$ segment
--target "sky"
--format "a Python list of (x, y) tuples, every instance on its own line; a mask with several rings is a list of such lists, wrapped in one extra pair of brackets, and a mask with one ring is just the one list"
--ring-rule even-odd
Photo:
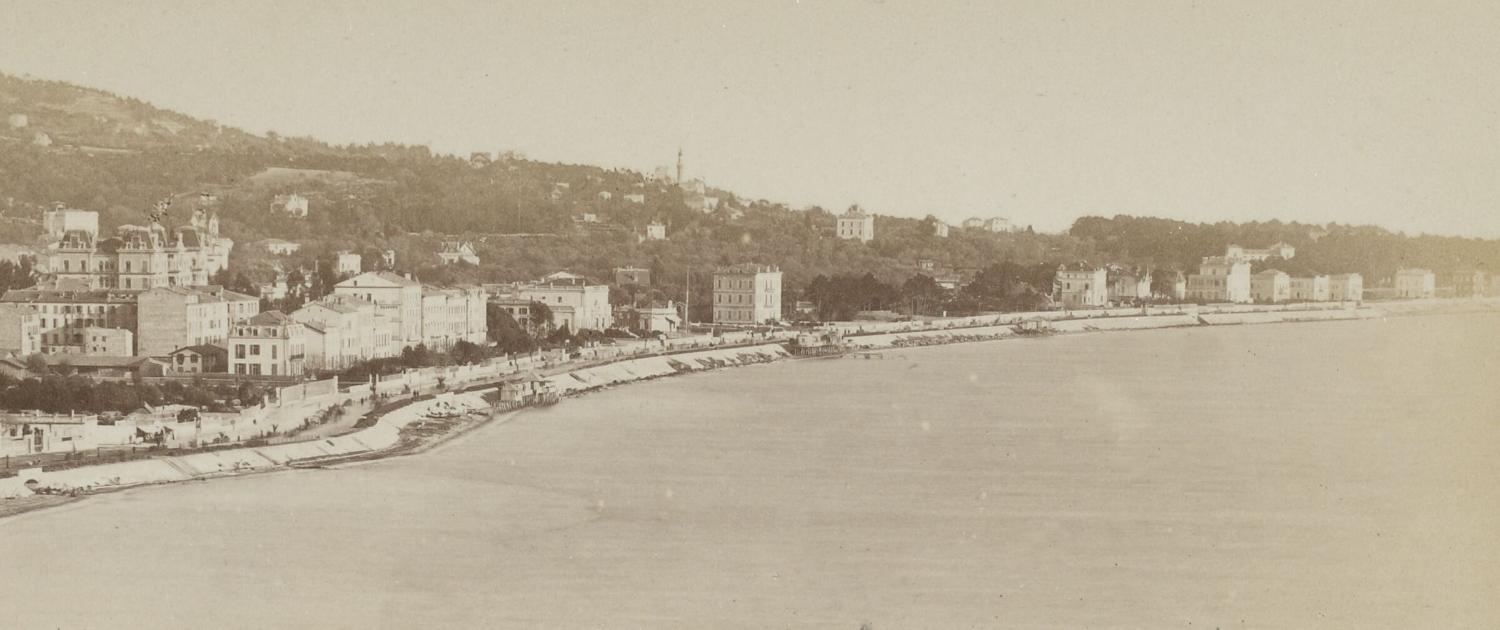
[(1491, 1), (1223, 2), (885, 2), (805, 1), (349, 2), (122, 0), (99, 2), (0, 0), (0, 72), (80, 83), (259, 133), (312, 136), (335, 143), (399, 141), (453, 153), (518, 150), (535, 159), (650, 171), (684, 152), (686, 173), (745, 196), (841, 210), (853, 202), (878, 213), (959, 221), (970, 216), (1003, 216), (1046, 232), (1066, 229), (1078, 215), (1134, 214), (1198, 221), (1270, 220), (1375, 224), (1412, 233), (1500, 237), (1500, 28), (1500, 3)]

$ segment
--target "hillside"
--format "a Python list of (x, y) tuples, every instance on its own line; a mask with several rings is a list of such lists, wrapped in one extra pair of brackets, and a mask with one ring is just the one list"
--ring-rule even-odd
[[(225, 234), (238, 242), (230, 264), (252, 283), (270, 282), (276, 268), (311, 267), (342, 248), (366, 253), (367, 266), (385, 249), (397, 250), (398, 269), (435, 281), (493, 282), (533, 278), (561, 268), (608, 280), (614, 267), (632, 265), (656, 268), (660, 296), (680, 296), (688, 269), (694, 271), (695, 307), (706, 310), (711, 270), (717, 265), (740, 262), (774, 263), (784, 268), (791, 300), (819, 275), (869, 275), (897, 286), (926, 267), (972, 274), (1004, 260), (1025, 266), (1085, 260), (1191, 270), (1201, 256), (1221, 253), (1228, 242), (1257, 247), (1282, 239), (1297, 246), (1299, 270), (1364, 272), (1375, 286), (1401, 265), (1426, 265), (1438, 270), (1500, 267), (1500, 242), (1432, 237), (1412, 238), (1371, 227), (1268, 223), (1199, 225), (1161, 219), (1084, 217), (1065, 234), (997, 233), (955, 228), (948, 239), (934, 237), (929, 221), (877, 216), (875, 240), (867, 244), (833, 239), (834, 214), (820, 209), (795, 210), (769, 200), (752, 200), (708, 185), (703, 194), (720, 199), (716, 211), (690, 210), (679, 187), (632, 171), (534, 161), (507, 152), (475, 157), (432, 154), (426, 147), (383, 144), (333, 146), (313, 139), (258, 135), (156, 108), (142, 101), (64, 83), (0, 77), (0, 242), (35, 243), (40, 209), (56, 202), (101, 212), (102, 228), (148, 221), (148, 208), (165, 197), (175, 199), (167, 224), (185, 223), (201, 191), (214, 194)], [(483, 264), (477, 267), (437, 267), (434, 254), (447, 237), (473, 241)], [(309, 198), (309, 217), (297, 218), (269, 210), (273, 197), (288, 192)], [(298, 241), (304, 248), (289, 259), (277, 259), (250, 245), (266, 237)], [(667, 223), (670, 240), (639, 242), (637, 237), (652, 220)], [(628, 202), (626, 195), (643, 195), (643, 203)], [(1030, 282), (1046, 291), (1045, 277)], [(587, 213), (598, 221), (578, 222)]]

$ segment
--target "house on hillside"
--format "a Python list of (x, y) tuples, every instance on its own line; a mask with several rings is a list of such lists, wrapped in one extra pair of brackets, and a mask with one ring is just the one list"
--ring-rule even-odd
[(271, 238), (260, 242), (261, 246), (270, 253), (281, 256), (291, 255), (299, 250), (301, 246), (297, 243), (281, 239)]
[(837, 217), (836, 234), (839, 239), (848, 240), (858, 239), (863, 242), (868, 242), (874, 238), (874, 216), (865, 212), (857, 205), (851, 205), (845, 213)]
[(309, 209), (309, 202), (308, 198), (298, 194), (284, 194), (276, 195), (272, 200), (270, 206), (270, 211), (282, 213), (299, 218), (304, 218), (308, 215)]
[(471, 242), (465, 241), (448, 241), (443, 243), (442, 249), (438, 255), (442, 263), (446, 265), (455, 264), (461, 262), (479, 266), (480, 262)]

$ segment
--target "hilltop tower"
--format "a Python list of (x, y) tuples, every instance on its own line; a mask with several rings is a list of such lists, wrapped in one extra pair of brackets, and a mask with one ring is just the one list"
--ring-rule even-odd
[(683, 152), (680, 146), (677, 157), (676, 172), (676, 182), (680, 184), (683, 180)]

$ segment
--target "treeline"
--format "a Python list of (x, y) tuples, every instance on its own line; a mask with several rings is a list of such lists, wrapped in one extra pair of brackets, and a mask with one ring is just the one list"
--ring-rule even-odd
[(19, 379), (0, 373), (0, 408), (35, 410), (56, 413), (99, 413), (108, 412), (129, 413), (147, 405), (156, 406), (175, 404), (189, 405), (210, 411), (230, 410), (234, 405), (249, 406), (260, 404), (265, 392), (261, 385), (247, 381), (236, 383), (207, 384), (201, 381), (186, 383), (173, 381), (160, 384), (106, 381), (96, 381), (86, 376), (52, 373), (41, 376)]
[(819, 319), (845, 321), (853, 319), (860, 311), (891, 311), (903, 314), (926, 315), (956, 315), (992, 311), (1021, 311), (1036, 310), (1047, 304), (1057, 267), (1049, 263), (1025, 265), (1006, 260), (981, 269), (971, 281), (956, 290), (945, 289), (931, 276), (920, 273), (911, 276), (898, 286), (880, 281), (873, 274), (817, 276), (801, 292), (797, 300), (811, 302)]

